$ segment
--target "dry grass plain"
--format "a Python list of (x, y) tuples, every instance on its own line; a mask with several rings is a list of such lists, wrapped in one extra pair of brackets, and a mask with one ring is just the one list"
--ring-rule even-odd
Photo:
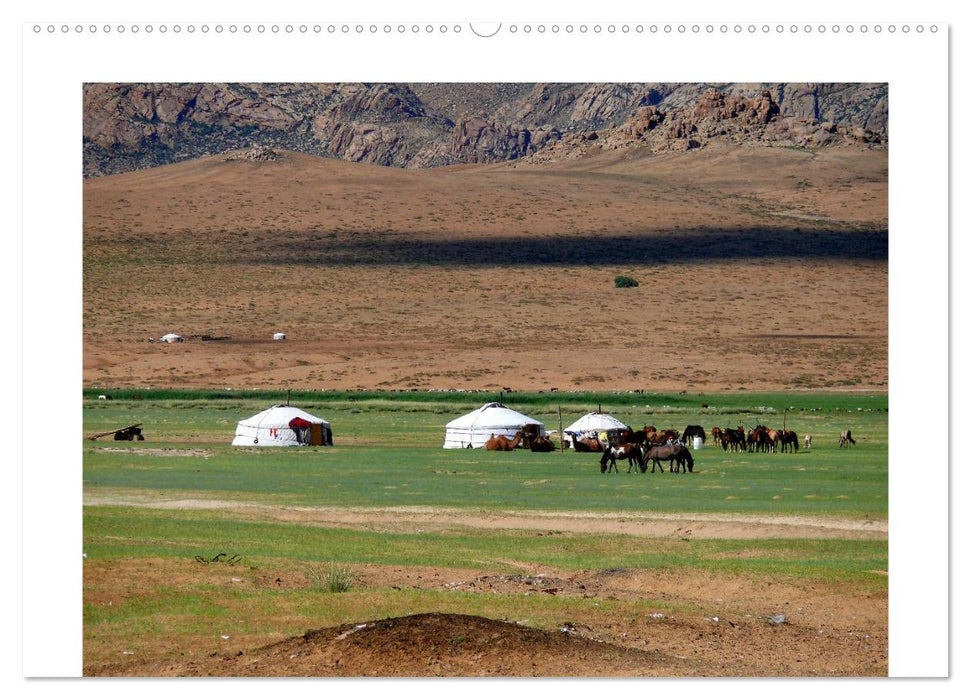
[[(886, 150), (711, 147), (689, 153), (656, 155), (624, 150), (562, 163), (468, 166), (419, 171), (384, 168), (286, 152), (274, 162), (227, 161), (224, 156), (84, 181), (84, 382), (86, 386), (146, 386), (459, 389), (698, 390), (887, 389), (887, 154)], [(170, 346), (146, 342), (167, 332), (178, 332), (190, 341)], [(616, 274), (639, 280), (638, 288), (615, 289)], [(289, 333), (285, 343), (269, 340), (275, 330)], [(219, 341), (192, 341), (193, 334), (227, 338)]]

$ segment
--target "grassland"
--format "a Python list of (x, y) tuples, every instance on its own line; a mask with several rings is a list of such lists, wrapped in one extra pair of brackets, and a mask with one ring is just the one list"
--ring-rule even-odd
[[(91, 434), (136, 422), (144, 423), (146, 442), (84, 442), (85, 652), (88, 673), (125, 673), (117, 649), (140, 649), (139, 654), (199, 653), (210, 647), (213, 629), (232, 626), (234, 643), (248, 647), (298, 634), (313, 627), (434, 610), (530, 621), (528, 625), (551, 630), (564, 618), (579, 619), (605, 632), (610, 625), (657, 610), (742, 616), (754, 603), (729, 594), (739, 583), (776, 586), (759, 604), (774, 600), (773, 595), (819, 602), (841, 590), (839, 606), (886, 605), (887, 531), (866, 530), (863, 524), (887, 520), (887, 405), (885, 396), (754, 394), (750, 395), (538, 394), (508, 396), (505, 401), (557, 429), (560, 410), (565, 424), (597, 406), (636, 426), (649, 422), (666, 427), (771, 424), (813, 434), (813, 449), (792, 454), (732, 454), (710, 446), (697, 451), (694, 474), (600, 474), (596, 454), (441, 450), (445, 422), (495, 397), (454, 393), (300, 393), (292, 401), (332, 422), (335, 447), (268, 450), (230, 447), (237, 420), (257, 412), (277, 397), (263, 394), (165, 390), (136, 392), (96, 389), (84, 394), (84, 433)], [(590, 597), (534, 596), (510, 586), (485, 597), (449, 584), (482, 576), (507, 577), (540, 571), (575, 578), (595, 572), (621, 571), (651, 579)], [(350, 592), (320, 590), (320, 569), (336, 564), (354, 573)], [(199, 563), (220, 552), (243, 557), (237, 566)], [(837, 448), (838, 432), (849, 427), (859, 440), (853, 449)], [(684, 585), (720, 591), (720, 603), (708, 595), (675, 593)], [(664, 530), (645, 535), (636, 524), (665, 518)], [(705, 529), (706, 518), (730, 525), (717, 532)], [(776, 532), (771, 523), (806, 525)], [(92, 398), (107, 391), (111, 401)]]

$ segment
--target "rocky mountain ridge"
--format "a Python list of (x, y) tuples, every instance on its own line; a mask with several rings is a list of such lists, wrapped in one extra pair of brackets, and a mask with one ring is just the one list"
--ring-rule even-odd
[(85, 178), (157, 166), (226, 151), (261, 145), (393, 167), (422, 168), (469, 163), (491, 163), (522, 159), (545, 161), (573, 158), (604, 148), (648, 148), (656, 152), (701, 148), (713, 141), (817, 148), (839, 145), (882, 148), (887, 142), (887, 84), (573, 84), (561, 83), (467, 84), (449, 83), (397, 84), (117, 84), (89, 83), (83, 87), (83, 166)]

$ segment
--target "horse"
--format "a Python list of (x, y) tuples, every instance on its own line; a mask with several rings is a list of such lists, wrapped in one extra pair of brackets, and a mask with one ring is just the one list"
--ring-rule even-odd
[(710, 432), (712, 439), (714, 443), (721, 443), (722, 439), (722, 429), (716, 426), (712, 428)]
[(612, 468), (617, 473), (619, 473), (617, 466), (616, 458), (612, 454), (612, 452), (609, 448), (604, 450), (600, 460), (600, 473), (609, 473)]
[(787, 430), (783, 430), (781, 433), (781, 451), (786, 453), (787, 447), (794, 452), (798, 452), (799, 446), (799, 441), (797, 433), (795, 431)]
[(688, 425), (682, 433), (682, 439), (687, 445), (690, 439), (697, 436), (701, 438), (703, 445), (706, 440), (706, 436), (704, 428), (699, 425)]
[(726, 428), (722, 431), (722, 442), (723, 450), (728, 451), (730, 447), (732, 451), (744, 451), (746, 442), (744, 430), (741, 426), (738, 429)]
[(529, 446), (530, 452), (554, 452), (556, 449), (554, 442), (547, 436), (538, 436), (533, 439)]
[(847, 447), (851, 445), (855, 445), (856, 443), (851, 434), (851, 430), (845, 430), (841, 432), (839, 446), (840, 448)]
[(805, 441), (805, 447), (807, 450), (811, 448), (812, 442), (812, 438), (811, 434), (806, 434), (804, 439)]
[(674, 443), (674, 444), (655, 447), (648, 451), (645, 457), (645, 472), (646, 470), (646, 460), (650, 459), (652, 462), (651, 473), (654, 473), (656, 467), (660, 468), (662, 474), (664, 471), (661, 461), (669, 461), (669, 472), (676, 472), (684, 469), (684, 473), (693, 472), (694, 460), (690, 452), (683, 443)]
[(604, 472), (607, 461), (617, 471), (616, 463), (618, 459), (627, 459), (629, 464), (628, 472), (629, 474), (635, 465), (639, 467), (641, 472), (646, 472), (646, 464), (643, 451), (639, 445), (626, 443), (621, 445), (607, 447), (601, 460), (601, 471)]
[(496, 436), (494, 433), (484, 444), (484, 449), (494, 451), (513, 451), (518, 447), (522, 440), (523, 434), (521, 430), (517, 432), (512, 440), (503, 435)]
[(620, 439), (621, 443), (641, 445), (645, 444), (648, 439), (648, 433), (647, 429), (635, 431), (629, 425), (627, 428), (620, 432)]

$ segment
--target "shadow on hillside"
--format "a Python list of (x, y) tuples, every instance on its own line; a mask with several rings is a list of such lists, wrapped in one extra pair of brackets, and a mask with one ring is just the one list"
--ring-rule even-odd
[(308, 241), (289, 239), (284, 246), (261, 250), (258, 259), (251, 262), (286, 264), (360, 265), (404, 265), (408, 264), (472, 266), (528, 266), (639, 265), (725, 261), (783, 261), (796, 259), (813, 260), (879, 261), (888, 259), (888, 231), (869, 232), (766, 230), (748, 230), (687, 232), (650, 232), (639, 235), (615, 234), (555, 237), (515, 236), (435, 240), (414, 235), (343, 232), (330, 239)]

